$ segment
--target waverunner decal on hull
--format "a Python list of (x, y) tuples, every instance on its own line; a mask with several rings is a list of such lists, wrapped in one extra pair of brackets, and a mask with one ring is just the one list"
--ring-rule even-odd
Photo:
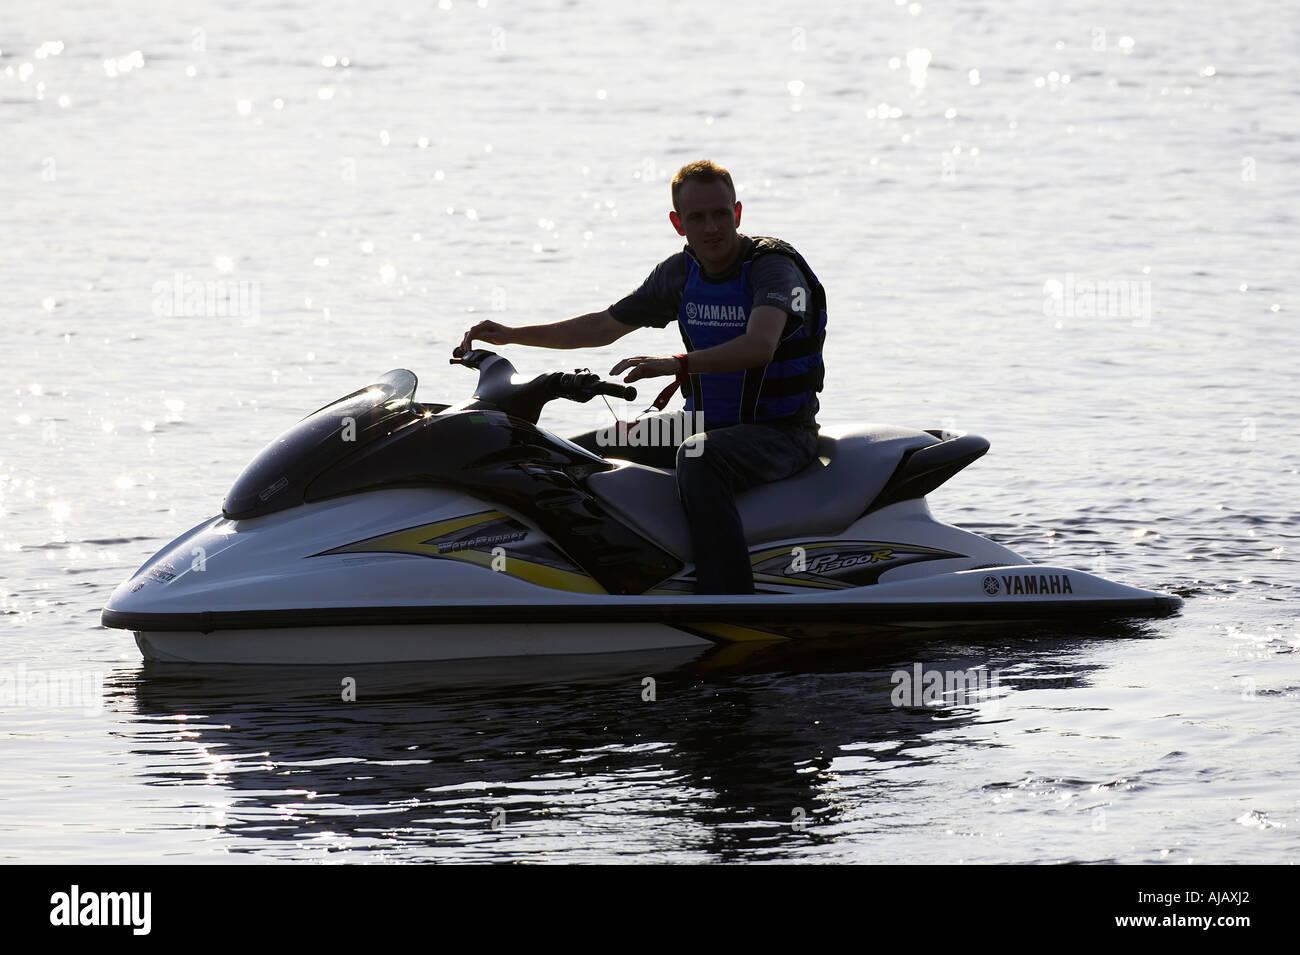
[(965, 555), (946, 550), (914, 544), (880, 541), (854, 541), (832, 540), (768, 550), (751, 556), (756, 581), (761, 579), (765, 583), (824, 589), (845, 589), (876, 584), (882, 574), (901, 566), (937, 560), (961, 558)]
[(438, 522), (419, 525), (361, 540), (313, 555), (324, 556), (358, 553), (394, 553), (467, 562), (550, 589), (579, 593), (603, 594), (608, 592), (556, 548), (545, 541), (535, 543), (528, 540), (532, 533), (528, 527), (497, 510), (490, 510)]
[[(793, 544), (750, 552), (756, 593), (780, 594), (800, 590), (845, 590), (877, 584), (881, 575), (898, 567), (937, 560), (960, 559), (966, 556), (952, 551), (920, 545), (885, 541), (830, 540)], [(687, 572), (648, 591), (647, 595), (695, 594), (694, 574)]]

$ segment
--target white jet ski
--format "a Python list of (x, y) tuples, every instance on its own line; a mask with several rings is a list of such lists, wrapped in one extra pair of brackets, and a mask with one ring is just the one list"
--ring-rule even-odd
[(479, 348), (452, 359), (481, 373), (473, 398), (454, 406), (418, 403), (415, 374), (399, 369), (303, 418), (263, 450), (236, 480), (217, 515), (169, 543), (115, 590), (101, 617), (104, 626), (132, 630), (146, 660), (218, 663), (307, 664), (368, 663), (647, 650), (746, 641), (801, 639), (964, 625), (1159, 617), (1178, 612), (1180, 598), (1118, 584), (1072, 568), (1034, 565), (1005, 547), (932, 518), (924, 496), (989, 449), (983, 437), (882, 426), (822, 430), (818, 459), (800, 474), (738, 496), (758, 593), (742, 596), (695, 595), (690, 540), (672, 472), (597, 455), (536, 426), (545, 403), (558, 397), (584, 402), (601, 393), (632, 398), (636, 391), (588, 373), (548, 373), (526, 380), (503, 357)]

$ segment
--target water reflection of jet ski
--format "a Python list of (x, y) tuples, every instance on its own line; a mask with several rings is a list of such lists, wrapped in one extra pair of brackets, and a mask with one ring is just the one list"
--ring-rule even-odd
[(633, 390), (589, 374), (552, 372), (526, 380), (499, 354), (473, 349), (453, 361), (480, 371), (474, 397), (454, 406), (416, 402), (416, 375), (400, 369), (302, 419), (261, 452), (236, 480), (219, 515), (169, 543), (116, 589), (102, 615), (104, 626), (133, 630), (146, 659), (205, 662), (290, 663), (372, 662), (622, 651), (871, 632), (884, 629), (1039, 620), (1156, 617), (1176, 613), (1180, 599), (1115, 583), (1078, 570), (1033, 564), (998, 544), (933, 519), (924, 496), (985, 452), (989, 443), (978, 436), (877, 426), (822, 431), (819, 460), (790, 478), (738, 496), (758, 593), (744, 596), (694, 595), (690, 540), (672, 472), (600, 457), (536, 426), (544, 405), (557, 397), (584, 402), (601, 393), (633, 397)]

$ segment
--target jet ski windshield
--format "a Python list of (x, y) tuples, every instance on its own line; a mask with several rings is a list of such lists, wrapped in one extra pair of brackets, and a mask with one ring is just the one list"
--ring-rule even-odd
[(272, 512), (302, 502), (305, 487), (327, 467), (376, 438), (391, 433), (420, 412), (413, 402), (418, 378), (405, 368), (387, 372), (373, 384), (336, 400), (304, 418), (284, 432), (261, 452), (240, 474), (223, 502), (223, 516), (229, 519), (242, 519)]

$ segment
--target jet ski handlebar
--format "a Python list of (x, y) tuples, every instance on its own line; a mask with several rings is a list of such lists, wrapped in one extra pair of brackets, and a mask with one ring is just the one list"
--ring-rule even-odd
[(585, 402), (597, 395), (607, 395), (631, 401), (637, 397), (636, 388), (602, 380), (594, 373), (586, 372), (577, 372), (570, 374), (561, 374), (555, 384), (557, 395), (581, 402)]
[(460, 364), (473, 369), (478, 370), (483, 362), (490, 357), (496, 357), (496, 353), (483, 349), (468, 349), (458, 346), (453, 351), (449, 364)]
[(637, 397), (637, 389), (616, 382), (602, 381), (598, 375), (581, 368), (573, 373), (551, 372), (542, 374), (530, 380), (521, 380), (513, 366), (506, 358), (485, 349), (467, 349), (456, 347), (449, 361), (478, 371), (480, 378), (474, 397), (478, 403), (497, 407), (519, 417), (536, 422), (543, 405), (554, 398), (565, 398), (583, 404), (598, 395), (607, 395), (631, 401)]

